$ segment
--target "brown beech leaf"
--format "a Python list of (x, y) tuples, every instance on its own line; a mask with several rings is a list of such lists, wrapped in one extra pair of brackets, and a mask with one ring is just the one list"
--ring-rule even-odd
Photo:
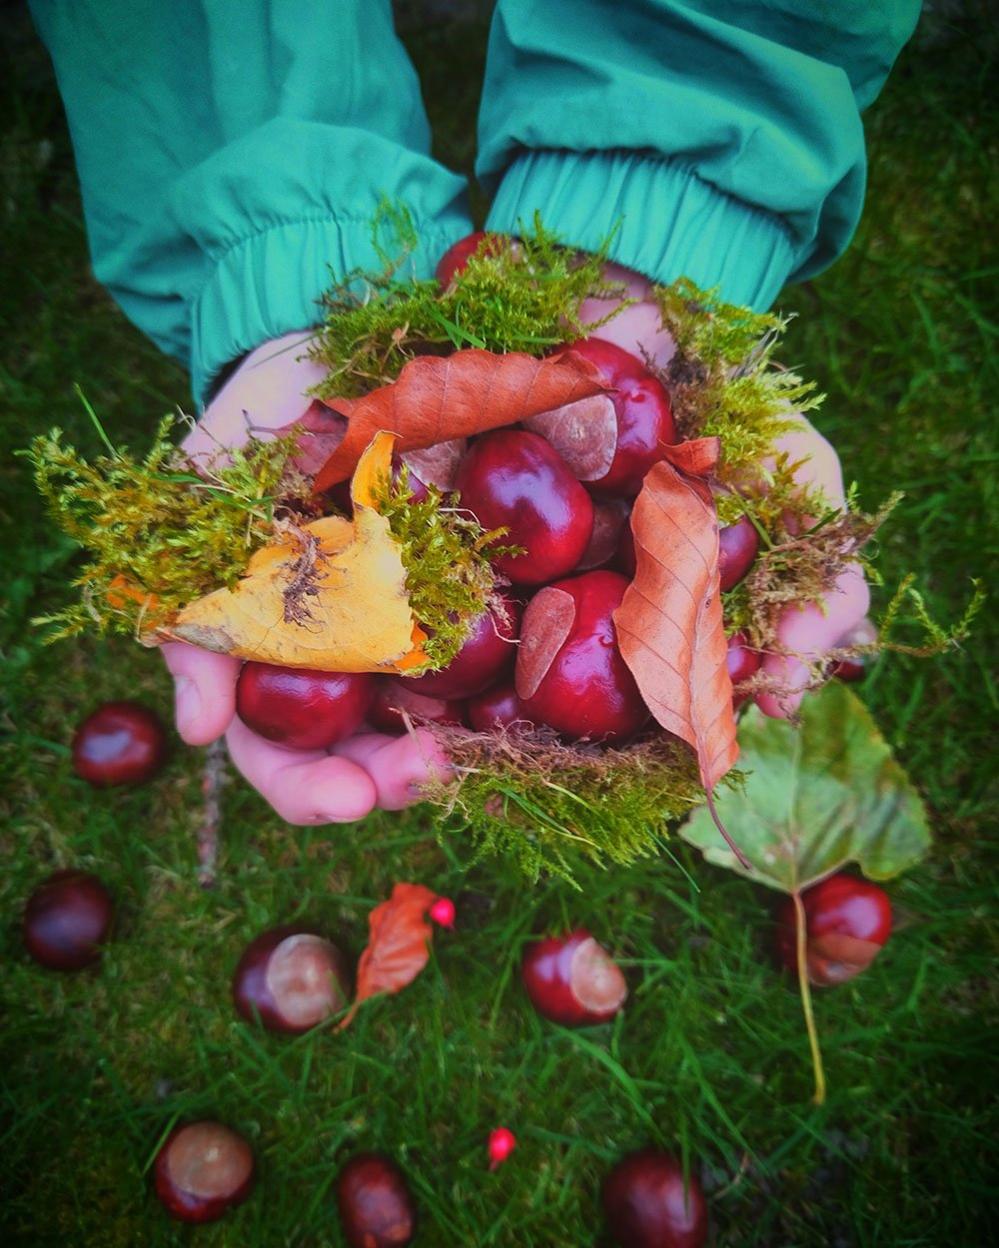
[(343, 440), (347, 423), (345, 417), (318, 400), (313, 400), (300, 418), (273, 432), (279, 437), (295, 431), (299, 434), (298, 448), (292, 463), (304, 476), (313, 477)]
[(721, 440), (716, 435), (682, 442), (674, 445), (666, 445), (661, 448), (662, 458), (667, 460), (676, 468), (689, 475), (704, 477), (713, 473), (717, 466), (721, 452)]
[(427, 963), (433, 929), (425, 914), (438, 896), (423, 885), (401, 882), (395, 884), (390, 898), (376, 906), (369, 915), (369, 941), (359, 960), (356, 982), (355, 1000), (348, 1014), (339, 1025), (341, 1029), (349, 1026), (364, 1001), (378, 994), (399, 992), (414, 980)]
[(659, 725), (689, 743), (696, 750), (702, 781), (708, 793), (730, 769), (738, 757), (731, 682), (726, 664), (727, 646), (723, 624), (718, 569), (718, 521), (708, 485), (698, 478), (684, 476), (666, 461), (651, 468), (631, 514), (637, 562), (636, 575), (614, 617), (620, 650)]
[(396, 381), (357, 399), (333, 398), (327, 403), (348, 418), (347, 433), (316, 476), (315, 489), (320, 492), (349, 477), (358, 458), (376, 432), (383, 430), (397, 434), (397, 449), (403, 452), (509, 425), (607, 390), (594, 366), (578, 356), (539, 359), (520, 353), (499, 354), (472, 348), (446, 357), (420, 356), (406, 364)]
[(302, 526), (289, 526), (279, 539), (253, 554), (243, 577), (232, 589), (222, 588), (184, 607), (170, 626), (158, 630), (155, 641), (178, 640), (244, 659), (337, 672), (407, 672), (427, 661), (421, 645), (427, 638), (413, 617), (406, 589), (406, 572), (388, 520), (374, 508), (376, 486), (390, 471), (393, 437), (380, 433), (362, 457), (352, 482), (354, 520), (330, 516)]

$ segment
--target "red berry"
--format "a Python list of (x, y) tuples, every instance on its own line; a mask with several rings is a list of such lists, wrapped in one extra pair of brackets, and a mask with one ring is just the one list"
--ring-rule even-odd
[(374, 693), (374, 678), (367, 673), (334, 673), (302, 668), (288, 668), (260, 662), (246, 662), (241, 671), (236, 688), (236, 704), (238, 716), (252, 730), (267, 739), (297, 750), (325, 750), (354, 733), (364, 719)]
[(456, 914), (454, 902), (448, 897), (440, 896), (433, 903), (427, 912), (432, 921), (438, 925), (447, 929), (454, 929)]
[(235, 1008), (248, 1021), (259, 1020), (269, 1030), (297, 1034), (310, 1029), (345, 1007), (349, 997), (349, 976), (345, 958), (333, 944), (310, 929), (293, 926), (280, 926), (261, 933), (245, 950), (233, 976), (232, 989)]
[(522, 964), (522, 979), (530, 1000), (538, 1012), (552, 1021), (569, 1026), (603, 1022), (611, 1018), (620, 1010), (627, 996), (627, 985), (621, 970), (602, 946), (584, 929), (580, 928), (563, 937), (546, 937), (527, 945)]
[(502, 556), (493, 561), (496, 567), (513, 582), (521, 584), (543, 584), (574, 569), (588, 546), (593, 526), (593, 505), (590, 497), (545, 439), (534, 433), (503, 429), (483, 435), (474, 443), (459, 468), (457, 483), (461, 505), (471, 511), (486, 529), (507, 528), (503, 543), (523, 547), (526, 553), (516, 556)]
[(222, 1123), (205, 1120), (181, 1126), (172, 1131), (157, 1154), (154, 1165), (154, 1187), (158, 1197), (173, 1218), (190, 1223), (203, 1223), (216, 1220), (229, 1209), (243, 1202), (250, 1195), (254, 1180), (254, 1161), (252, 1151), (244, 1138)]
[(500, 728), (510, 728), (516, 726), (529, 727), (531, 721), (512, 683), (503, 682), (469, 699), (467, 706), (468, 719), (471, 726), (477, 732), (490, 732)]
[(517, 1142), (514, 1133), (505, 1127), (498, 1127), (490, 1133), (488, 1144), (489, 1170), (494, 1170), (506, 1161), (515, 1149)]
[(526, 426), (547, 438), (579, 478), (601, 493), (632, 497), (638, 493), (649, 469), (662, 458), (662, 447), (676, 442), (676, 429), (668, 393), (640, 359), (611, 342), (592, 337), (572, 344), (566, 349), (595, 365), (602, 380), (614, 387), (610, 392), (578, 401), (525, 421)]
[[(849, 981), (868, 967), (889, 937), (892, 924), (891, 904), (885, 891), (871, 882), (843, 873), (838, 873), (826, 878), (802, 893), (806, 922), (807, 976), (814, 985), (829, 986)], [(778, 917), (778, 953), (785, 967), (797, 974), (796, 916), (793, 900), (789, 898), (782, 904)]]
[(166, 734), (159, 717), (150, 709), (132, 701), (111, 701), (100, 706), (78, 726), (72, 744), (72, 762), (78, 775), (95, 787), (107, 787), (145, 783), (161, 768), (166, 756)]
[(351, 1248), (403, 1248), (411, 1242), (416, 1230), (416, 1216), (413, 1201), (402, 1172), (392, 1160), (379, 1154), (368, 1153), (355, 1156), (343, 1166), (337, 1180), (337, 1202), (345, 1237)]
[(719, 563), (720, 585), (723, 592), (733, 588), (747, 573), (757, 554), (759, 546), (759, 537), (755, 527), (747, 516), (743, 516), (736, 524), (722, 527), (719, 531)]
[(400, 684), (415, 692), (437, 698), (460, 699), (479, 692), (506, 670), (512, 668), (516, 655), (516, 642), (522, 610), (521, 605), (507, 595), (497, 595), (497, 601), (473, 621), (470, 633), (457, 655), (446, 668), (416, 678), (400, 678)]
[(621, 601), (629, 583), (619, 574), (597, 570), (547, 586), (533, 597), (525, 612), (516, 667), (516, 688), (532, 721), (546, 724), (566, 736), (611, 739), (633, 735), (650, 717), (632, 675), (617, 647), (612, 616)]
[(26, 950), (35, 961), (48, 969), (70, 971), (81, 969), (97, 961), (109, 932), (113, 916), (113, 904), (110, 894), (99, 878), (92, 874), (67, 868), (53, 873), (36, 888), (27, 901), (23, 918), (23, 937)]
[(405, 686), (401, 681), (389, 678), (379, 681), (367, 716), (373, 726), (382, 732), (397, 733), (405, 732), (407, 727), (403, 712), (415, 719), (443, 725), (462, 726), (464, 722), (464, 704), (458, 700), (447, 700), (425, 695)]
[(707, 1241), (708, 1227), (707, 1205), (698, 1180), (691, 1174), (685, 1177), (680, 1162), (668, 1154), (652, 1149), (644, 1149), (624, 1157), (605, 1178), (602, 1195), (603, 1205), (611, 1235), (622, 1248), (700, 1248)]

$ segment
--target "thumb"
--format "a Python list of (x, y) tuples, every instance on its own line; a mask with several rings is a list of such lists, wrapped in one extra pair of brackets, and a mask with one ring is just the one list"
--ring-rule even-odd
[(235, 690), (241, 662), (230, 656), (216, 654), (184, 643), (170, 642), (160, 647), (167, 666), (175, 681), (175, 717), (178, 733), (188, 745), (206, 745), (220, 737), (227, 729), (235, 713)]

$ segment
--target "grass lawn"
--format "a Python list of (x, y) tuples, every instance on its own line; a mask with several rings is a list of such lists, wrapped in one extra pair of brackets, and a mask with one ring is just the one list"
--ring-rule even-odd
[[(197, 886), (194, 854), (202, 757), (177, 745), (167, 772), (144, 790), (95, 792), (72, 775), (67, 750), (75, 721), (105, 697), (139, 696), (169, 715), (170, 687), (159, 660), (129, 643), (42, 646), (28, 619), (61, 600), (73, 550), (47, 527), (14, 449), (54, 422), (89, 452), (98, 448), (71, 389), (80, 383), (116, 439), (142, 447), (158, 415), (187, 398), (186, 379), (127, 323), (90, 274), (69, 140), (48, 62), (19, 7), (5, 7), (0, 65), (0, 554), (4, 570), (0, 936), (3, 946), (0, 1053), (0, 1237), (6, 1245), (158, 1246), (188, 1243), (191, 1233), (168, 1221), (149, 1190), (148, 1167), (159, 1138), (178, 1117), (216, 1115), (247, 1134), (260, 1161), (257, 1195), (225, 1221), (196, 1233), (204, 1246), (343, 1245), (331, 1192), (339, 1162), (354, 1148), (390, 1151), (407, 1170), (422, 1213), (418, 1244), (573, 1248), (604, 1243), (597, 1200), (601, 1177), (622, 1151), (649, 1142), (677, 1151), (705, 1179), (719, 1246), (974, 1248), (988, 1241), (995, 1103), (989, 1076), (996, 1036), (995, 762), (997, 628), (988, 606), (965, 649), (929, 663), (891, 657), (878, 661), (863, 694), (931, 806), (937, 846), (928, 863), (890, 885), (898, 928), (885, 952), (859, 981), (817, 997), (831, 1096), (815, 1109), (798, 996), (770, 965), (771, 896), (702, 862), (677, 841), (671, 856), (613, 872), (580, 871), (581, 893), (554, 882), (527, 888), (496, 863), (473, 866), (459, 826), (440, 833), (426, 810), (329, 830), (288, 828), (237, 779), (225, 789), (221, 883), (208, 893)], [(783, 355), (829, 392), (819, 418), (870, 505), (898, 487), (907, 495), (882, 539), (883, 604), (902, 575), (915, 571), (932, 611), (950, 621), (994, 563), (999, 517), (993, 406), (999, 387), (996, 291), (997, 148), (996, 43), (984, 16), (948, 24), (931, 14), (868, 118), (872, 177), (864, 222), (849, 255), (815, 283), (786, 292), (779, 305), (798, 313)], [(417, 879), (457, 898), (459, 930), (438, 937), (429, 969), (405, 994), (371, 1004), (343, 1037), (324, 1029), (289, 1042), (238, 1022), (229, 1003), (229, 976), (243, 946), (262, 926), (300, 916), (324, 927), (356, 954), (364, 943), (367, 913), (397, 879)], [(628, 1009), (612, 1025), (574, 1032), (542, 1023), (525, 1004), (516, 969), (528, 933), (568, 921), (585, 925), (622, 959), (633, 989)], [(29, 964), (18, 937), (20, 909), (34, 882), (58, 864), (97, 869), (119, 898), (118, 934), (98, 973), (60, 977)], [(406, 23), (445, 160), (469, 168), (486, 26), (477, 20)], [(500, 1122), (517, 1132), (520, 1148), (497, 1174), (486, 1173), (485, 1136)]]

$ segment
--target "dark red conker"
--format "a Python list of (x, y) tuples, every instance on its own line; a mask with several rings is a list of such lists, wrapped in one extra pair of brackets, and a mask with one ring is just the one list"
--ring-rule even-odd
[(532, 598), (524, 614), (515, 677), (516, 688), (532, 721), (545, 724), (568, 737), (610, 739), (630, 736), (641, 728), (650, 716), (633, 677), (617, 647), (612, 614), (620, 604), (628, 583), (624, 577), (609, 571), (594, 571), (547, 586)]
[(403, 1248), (411, 1242), (416, 1230), (415, 1207), (402, 1171), (392, 1160), (380, 1154), (366, 1153), (351, 1158), (340, 1171), (337, 1181), (337, 1202), (345, 1237), (351, 1248)]
[(506, 595), (497, 595), (498, 601), (473, 621), (469, 635), (456, 656), (445, 669), (414, 678), (400, 678), (399, 684), (421, 694), (442, 699), (461, 699), (480, 692), (506, 669), (512, 668), (516, 655), (516, 642), (522, 610), (521, 605)]
[(730, 590), (745, 576), (757, 555), (759, 546), (759, 537), (755, 527), (747, 516), (743, 516), (735, 524), (722, 527), (719, 531), (719, 562), (720, 588), (724, 591)]
[(627, 985), (621, 970), (602, 946), (584, 929), (580, 928), (562, 937), (546, 937), (527, 945), (522, 964), (522, 979), (530, 1000), (538, 1012), (552, 1021), (570, 1026), (605, 1022), (620, 1010), (627, 996)]
[(475, 731), (484, 733), (494, 731), (500, 728), (523, 727), (530, 726), (531, 721), (512, 683), (502, 682), (471, 698), (467, 704), (467, 713), (469, 724)]
[(428, 696), (405, 686), (401, 681), (393, 678), (384, 678), (377, 681), (375, 693), (367, 717), (374, 728), (387, 733), (400, 733), (406, 731), (407, 727), (402, 711), (415, 719), (444, 725), (461, 726), (464, 722), (464, 706), (460, 700), (449, 700)]
[(269, 1030), (297, 1034), (310, 1029), (345, 1007), (349, 998), (349, 977), (346, 960), (337, 947), (311, 929), (294, 926), (281, 926), (266, 931), (253, 940), (243, 953), (233, 976), (232, 989), (236, 1010), (249, 1021), (259, 1020)]
[(154, 1164), (154, 1186), (156, 1194), (171, 1216), (187, 1223), (204, 1223), (216, 1220), (229, 1209), (243, 1202), (250, 1194), (254, 1181), (254, 1161), (252, 1152), (246, 1140), (232, 1129), (218, 1122), (204, 1120), (176, 1127), (169, 1135), (157, 1154)]
[[(890, 901), (883, 889), (868, 881), (843, 873), (836, 873), (802, 892), (806, 921), (806, 962), (809, 981), (818, 986), (830, 986), (848, 981), (866, 969), (886, 942), (891, 932), (892, 914)], [(778, 917), (777, 943), (779, 958), (789, 971), (797, 973), (796, 915), (793, 900), (789, 898), (781, 905)]]
[(364, 719), (374, 693), (374, 678), (368, 673), (333, 673), (301, 668), (288, 668), (260, 662), (246, 662), (237, 681), (236, 706), (239, 717), (250, 729), (267, 739), (297, 750), (327, 749), (354, 733)]
[(700, 1184), (692, 1174), (685, 1177), (680, 1162), (669, 1154), (652, 1149), (644, 1149), (625, 1156), (606, 1177), (601, 1196), (610, 1234), (622, 1248), (700, 1248), (707, 1241), (708, 1227), (707, 1206)]
[(109, 892), (97, 876), (80, 870), (66, 869), (53, 873), (36, 888), (27, 901), (23, 918), (23, 937), (26, 950), (35, 961), (48, 969), (68, 971), (79, 970), (97, 961), (109, 932), (113, 916), (113, 903)]
[(469, 259), (485, 244), (483, 254), (497, 254), (507, 245), (507, 238), (503, 235), (476, 230), (461, 238), (447, 250), (438, 262), (434, 273), (441, 286), (446, 288), (457, 274), (466, 269)]
[(166, 756), (166, 733), (158, 716), (149, 708), (131, 701), (111, 701), (100, 706), (78, 726), (72, 744), (72, 762), (76, 773), (95, 787), (106, 787), (140, 784), (148, 780), (161, 768)]
[(535, 433), (503, 429), (485, 434), (473, 444), (459, 468), (457, 483), (461, 506), (470, 510), (485, 529), (507, 528), (503, 543), (524, 548), (524, 555), (498, 557), (493, 564), (515, 584), (542, 584), (573, 571), (588, 546), (593, 526), (593, 504), (588, 494), (546, 440)]
[(640, 359), (614, 344), (595, 337), (573, 343), (566, 350), (593, 363), (604, 382), (614, 387), (609, 392), (576, 402), (529, 419), (525, 426), (546, 437), (578, 477), (600, 493), (630, 498), (636, 496), (649, 469), (662, 458), (662, 446), (676, 443), (676, 428), (667, 391)]

